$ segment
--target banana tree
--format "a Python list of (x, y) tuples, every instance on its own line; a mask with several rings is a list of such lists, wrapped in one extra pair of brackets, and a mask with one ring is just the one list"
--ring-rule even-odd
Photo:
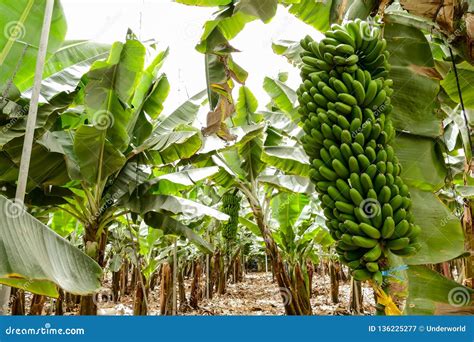
[(307, 195), (298, 193), (281, 192), (274, 195), (271, 201), (272, 213), (273, 219), (270, 224), (273, 228), (273, 234), (275, 241), (279, 248), (285, 261), (286, 267), (292, 283), (293, 288), (297, 289), (300, 301), (299, 305), (306, 314), (312, 314), (310, 299), (311, 295), (311, 279), (312, 275), (311, 271), (308, 267), (308, 263), (319, 264), (319, 258), (317, 248), (317, 240), (322, 243), (322, 236), (324, 236), (327, 243), (331, 244), (332, 240), (324, 226), (324, 220), (320, 216), (318, 224), (317, 209), (313, 207)]
[[(40, 205), (54, 205), (63, 209), (84, 225), (84, 245), (87, 253), (103, 267), (108, 226), (118, 217), (130, 209), (124, 208), (136, 187), (150, 177), (153, 168), (192, 156), (201, 146), (200, 132), (191, 126), (197, 115), (203, 94), (199, 94), (165, 117), (159, 116), (163, 109), (163, 103), (169, 91), (169, 84), (165, 75), (160, 74), (159, 70), (167, 54), (167, 50), (157, 53), (145, 69), (146, 47), (130, 32), (125, 43), (116, 42), (111, 48), (108, 59), (94, 62), (88, 73), (80, 78), (77, 86), (72, 93), (60, 93), (40, 108), (40, 117), (30, 174), (34, 182), (30, 182), (28, 198)], [(161, 207), (175, 214), (191, 210), (198, 211), (205, 207), (195, 202), (167, 195), (156, 196), (148, 195), (145, 207), (135, 205), (134, 209), (140, 214), (159, 217), (158, 228), (165, 224), (180, 230), (180, 224), (163, 212)], [(13, 118), (9, 111), (5, 141), (3, 148), (7, 167), (3, 173), (7, 191), (13, 188), (15, 169), (14, 164), (22, 146), (18, 138), (23, 132), (24, 122)], [(91, 297), (84, 297), (81, 313), (86, 314), (96, 313)], [(214, 210), (204, 212), (224, 220), (226, 216)]]
[[(239, 92), (234, 119), (245, 124), (230, 129), (230, 133), (236, 136), (235, 140), (229, 144), (219, 144), (214, 136), (205, 139), (214, 141), (212, 153), (210, 149), (203, 149), (199, 152), (210, 157), (209, 163), (220, 167), (220, 171), (212, 178), (216, 183), (227, 188), (237, 188), (247, 200), (252, 211), (253, 218), (264, 241), (267, 251), (271, 258), (276, 281), (281, 290), (286, 312), (290, 314), (308, 314), (299, 304), (299, 294), (292, 284), (289, 276), (285, 269), (282, 257), (269, 226), (270, 203), (272, 192), (274, 188), (303, 193), (311, 191), (312, 187), (307, 177), (308, 169), (308, 163), (307, 158), (299, 145), (297, 135), (302, 131), (294, 124), (294, 131), (284, 129), (292, 125), (291, 118), (284, 112), (268, 112), (256, 113), (258, 103), (248, 87), (242, 86)], [(289, 302), (285, 300), (291, 291), (291, 298)], [(211, 145), (204, 143), (205, 147)]]

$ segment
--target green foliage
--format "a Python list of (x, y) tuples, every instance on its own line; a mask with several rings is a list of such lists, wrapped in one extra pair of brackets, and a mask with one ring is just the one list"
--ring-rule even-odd
[(0, 195), (0, 207), (5, 211), (0, 217), (0, 256), (0, 283), (21, 288), (31, 292), (54, 297), (58, 296), (56, 284), (67, 292), (84, 295), (92, 293), (100, 287), (99, 279), (101, 275), (101, 268), (90, 258), (28, 213), (23, 209), (21, 204), (15, 203)]
[[(15, 1), (9, 0), (0, 2), (0, 11), (2, 15), (0, 19), (0, 25), (3, 29), (3, 33), (0, 37), (0, 65), (2, 66), (0, 72), (0, 92), (4, 91), (8, 85), (8, 81), (13, 81), (13, 86), (10, 90), (11, 95), (17, 87), (19, 91), (24, 91), (31, 86), (36, 64), (37, 54), (37, 49), (31, 47), (37, 47), (39, 43), (46, 2), (42, 1), (24, 0)], [(67, 25), (60, 2), (55, 2), (50, 36), (47, 53), (47, 58), (50, 58), (60, 47), (64, 40), (67, 29)]]

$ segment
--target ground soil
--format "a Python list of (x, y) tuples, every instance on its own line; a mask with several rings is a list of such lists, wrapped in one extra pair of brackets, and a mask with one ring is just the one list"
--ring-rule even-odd
[[(223, 295), (215, 295), (210, 300), (203, 298), (199, 303), (199, 309), (187, 308), (186, 312), (180, 312), (179, 315), (284, 315), (284, 310), (281, 295), (277, 285), (273, 282), (271, 273), (250, 273), (245, 275), (243, 283), (227, 284), (227, 293)], [(339, 290), (339, 303), (331, 303), (329, 277), (315, 276), (313, 286), (312, 307), (314, 315), (350, 315), (349, 307), (350, 289), (350, 283), (341, 283)], [(99, 315), (131, 315), (133, 306), (133, 296), (127, 296), (118, 303), (100, 303), (99, 308)], [(363, 286), (364, 304), (364, 314), (373, 314), (375, 310), (372, 289)], [(149, 315), (159, 315), (159, 292), (157, 289), (149, 294)], [(186, 292), (189, 297), (190, 285), (190, 280), (186, 280)]]

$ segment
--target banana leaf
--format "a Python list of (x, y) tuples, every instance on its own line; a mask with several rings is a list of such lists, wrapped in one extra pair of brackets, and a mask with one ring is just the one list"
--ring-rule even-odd
[[(0, 91), (3, 92), (8, 83), (14, 75), (13, 83), (20, 91), (24, 91), (31, 86), (31, 79), (34, 74), (41, 31), (42, 27), (46, 1), (24, 0), (5, 0), (0, 2), (0, 26), (4, 34), (0, 35)], [(67, 26), (62, 7), (59, 1), (55, 1), (47, 52), (48, 59), (59, 49), (64, 40), (67, 30)]]
[(4, 212), (0, 217), (0, 283), (21, 288), (31, 292), (54, 297), (58, 297), (57, 286), (68, 292), (83, 295), (90, 294), (100, 287), (101, 268), (90, 258), (28, 213), (19, 205), (0, 195), (0, 206)]

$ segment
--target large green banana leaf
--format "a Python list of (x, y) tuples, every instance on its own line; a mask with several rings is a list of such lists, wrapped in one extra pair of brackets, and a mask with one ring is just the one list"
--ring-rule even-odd
[(279, 80), (270, 78), (271, 77), (265, 77), (263, 87), (268, 94), (272, 99), (277, 108), (278, 108), (285, 113), (290, 114), (290, 116), (296, 119), (297, 115), (295, 108), (297, 99), (296, 92), (285, 84)]
[[(394, 83), (393, 88), (394, 92), (391, 98), (394, 109), (391, 115), (392, 120), (397, 129), (413, 134), (431, 137), (437, 137), (441, 135), (442, 129), (442, 118), (435, 113), (439, 108), (437, 97), (440, 89), (439, 80), (435, 78), (437, 73), (434, 67), (434, 63), (430, 45), (421, 31), (416, 28), (388, 21), (384, 27), (384, 36), (387, 41), (387, 49), (390, 53), (390, 60), (391, 68), (389, 77), (393, 79)], [(395, 21), (397, 17), (393, 15), (390, 20)]]
[[(108, 60), (95, 62), (87, 75), (88, 81), (85, 91), (85, 105), (90, 120), (102, 133), (101, 137), (102, 144), (107, 139), (114, 147), (120, 151), (124, 151), (127, 147), (130, 139), (127, 130), (128, 124), (132, 114), (131, 110), (123, 106), (123, 103), (129, 103), (132, 97), (144, 66), (146, 50), (144, 46), (139, 41), (132, 39), (129, 39), (124, 43), (117, 42), (113, 44)], [(103, 148), (98, 148), (97, 152), (98, 158), (102, 153)], [(100, 160), (98, 159), (96, 164), (100, 166)]]
[(253, 123), (259, 122), (261, 120), (255, 113), (258, 107), (258, 101), (254, 95), (247, 86), (242, 86), (239, 90), (239, 94), (236, 105), (236, 114), (231, 118), (235, 126), (249, 125)]
[(132, 211), (143, 214), (150, 212), (166, 212), (175, 215), (181, 215), (187, 219), (195, 219), (204, 216), (209, 216), (222, 221), (228, 220), (229, 216), (217, 210), (197, 202), (181, 197), (170, 195), (150, 195), (146, 194), (136, 198), (131, 198), (128, 205)]
[(179, 194), (179, 192), (193, 186), (196, 186), (200, 182), (211, 177), (220, 171), (217, 166), (209, 166), (211, 167), (194, 168), (172, 173), (165, 173), (154, 178), (144, 184), (143, 187), (152, 187), (151, 191), (155, 194)]
[(318, 30), (323, 32), (329, 29), (330, 23), (331, 8), (334, 1), (332, 0), (323, 1), (305, 0), (301, 0), (299, 1), (292, 1), (295, 3), (289, 7), (289, 12), (302, 21)]
[(199, 248), (203, 252), (207, 254), (212, 254), (214, 250), (213, 246), (208, 242), (187, 226), (166, 214), (158, 212), (149, 212), (144, 215), (144, 219), (147, 224), (151, 227), (163, 230), (165, 234), (172, 234), (184, 237)]
[(151, 136), (140, 148), (147, 145), (146, 149), (154, 159), (155, 165), (162, 165), (171, 163), (181, 159), (187, 159), (189, 158), (198, 152), (202, 145), (201, 133), (196, 129), (192, 127), (182, 127), (182, 128), (172, 132)]
[(438, 273), (429, 269), (425, 266), (410, 266), (407, 272), (409, 283), (409, 295), (406, 304), (405, 312), (410, 315), (449, 315), (455, 314), (460, 315), (473, 314), (474, 298), (474, 291), (442, 276)]
[[(474, 67), (466, 62), (457, 65), (458, 79), (464, 104), (466, 108), (474, 109), (474, 90), (472, 84), (474, 81)], [(450, 71), (442, 81), (441, 84), (443, 88), (453, 101), (460, 102), (458, 89), (457, 87), (456, 76), (454, 70), (450, 70)]]
[[(43, 99), (48, 101), (59, 93), (64, 92), (71, 92), (75, 90), (84, 74), (88, 72), (92, 64), (97, 60), (106, 58), (110, 49), (109, 45), (82, 40), (76, 41), (66, 41), (47, 62), (44, 67), (41, 95)], [(22, 88), (30, 88), (33, 84), (33, 74), (29, 79), (25, 79), (22, 84)], [(29, 97), (32, 89), (28, 89), (23, 95)]]
[(126, 160), (125, 156), (110, 142), (104, 139), (103, 131), (92, 126), (84, 125), (75, 132), (74, 147), (74, 153), (77, 159), (83, 178), (91, 184), (95, 184), (106, 179), (110, 175), (119, 170), (125, 164)]
[(158, 117), (154, 134), (160, 134), (174, 130), (177, 127), (181, 125), (190, 125), (195, 121), (201, 107), (204, 101), (207, 94), (206, 91), (201, 91), (193, 96), (182, 104), (178, 108), (168, 115), (163, 114), (163, 116)]
[(177, 172), (170, 173), (166, 173), (155, 178), (148, 183), (151, 185), (160, 182), (164, 180), (171, 182), (175, 184), (186, 186), (191, 186), (202, 180), (206, 179), (211, 176), (218, 172), (218, 167), (214, 166), (210, 166), (212, 167), (194, 168), (185, 170)]
[(271, 203), (273, 208), (272, 212), (274, 219), (277, 220), (279, 229), (289, 238), (289, 241), (293, 241), (295, 236), (294, 226), (301, 214), (304, 208), (309, 202), (309, 200), (307, 196), (303, 194), (282, 192), (274, 197)]
[(100, 287), (99, 279), (101, 274), (101, 268), (90, 258), (22, 209), (20, 205), (16, 204), (0, 195), (0, 206), (3, 212), (0, 216), (0, 283), (22, 288), (31, 292), (54, 297), (58, 296), (56, 285), (68, 292), (83, 295), (92, 293)]
[(256, 179), (260, 183), (269, 185), (283, 191), (288, 191), (296, 193), (301, 193), (310, 194), (314, 193), (315, 189), (313, 184), (309, 178), (295, 175), (261, 175)]
[(296, 146), (266, 146), (262, 155), (262, 160), (268, 164), (288, 174), (298, 175), (303, 176), (307, 176), (309, 172), (309, 163), (308, 158), (304, 151), (300, 147)]
[(255, 131), (251, 134), (247, 135), (238, 145), (238, 153), (242, 160), (240, 167), (247, 174), (247, 179), (251, 180), (255, 180), (265, 167), (265, 163), (262, 159), (263, 145), (264, 144), (263, 137), (263, 126), (259, 131)]
[(458, 257), (464, 253), (464, 235), (459, 216), (457, 218), (446, 205), (441, 202), (437, 196), (429, 191), (423, 191), (412, 187), (410, 191), (412, 198), (415, 221), (422, 229), (419, 241), (422, 247), (414, 256), (404, 259), (406, 263), (411, 265), (432, 264), (438, 263), (450, 260)]
[(392, 144), (395, 150), (396, 154), (400, 161), (402, 166), (402, 172), (401, 176), (408, 185), (424, 190), (437, 191), (443, 187), (445, 183), (445, 178), (448, 174), (442, 158), (438, 151), (437, 142), (431, 138), (427, 138), (408, 134), (399, 134)]
[[(35, 129), (35, 139), (39, 138), (47, 130), (52, 126), (57, 119), (58, 115), (65, 111), (72, 102), (75, 94), (59, 93), (49, 103), (40, 105), (38, 109), (37, 119)], [(4, 125), (0, 125), (1, 134), (0, 135), (0, 149), (3, 149), (9, 143), (16, 138), (21, 137), (21, 141), (26, 129), (27, 114), (28, 109), (26, 105), (23, 107), (20, 106), (18, 115), (15, 113), (10, 114), (11, 121), (7, 121)], [(17, 155), (18, 159), (21, 155)]]
[[(0, 2), (0, 25), (3, 34), (0, 37), (0, 91), (4, 90), (9, 80), (15, 75), (14, 84), (20, 91), (26, 90), (31, 84), (31, 78), (34, 73), (41, 31), (43, 20), (46, 1), (30, 0), (4, 0)], [(52, 21), (47, 53), (48, 59), (60, 47), (66, 34), (67, 26), (61, 5), (59, 1), (55, 1), (55, 4)]]

